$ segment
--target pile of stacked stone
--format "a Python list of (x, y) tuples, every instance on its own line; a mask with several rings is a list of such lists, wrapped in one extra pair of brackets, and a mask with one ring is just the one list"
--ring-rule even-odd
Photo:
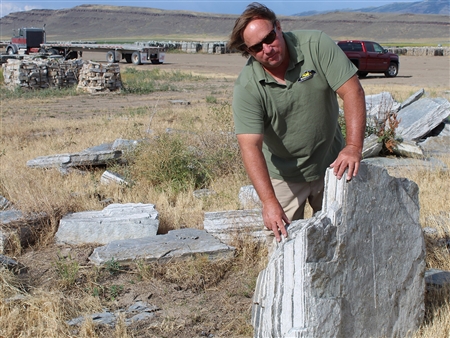
[(50, 59), (47, 64), (48, 72), (47, 70), (49, 85), (50, 87), (63, 88), (75, 86), (78, 82), (79, 74), (85, 62), (81, 59), (66, 60), (62, 62)]
[(79, 80), (77, 89), (93, 94), (101, 92), (111, 92), (120, 91), (122, 84), (120, 73), (120, 66), (116, 63), (104, 64), (96, 63), (91, 61), (83, 65), (79, 75)]
[(392, 52), (400, 55), (415, 56), (450, 56), (450, 48), (448, 47), (436, 46), (438, 47), (402, 47), (404, 48), (396, 47), (388, 48), (388, 50)]
[(41, 59), (25, 58), (20, 60), (16, 59), (9, 59), (6, 64), (2, 64), (4, 80), (4, 84), (11, 89), (18, 87), (25, 89), (39, 89), (52, 87), (63, 88), (72, 86), (77, 83), (78, 75), (84, 61), (80, 59), (72, 60), (64, 60), (55, 58), (47, 59)]

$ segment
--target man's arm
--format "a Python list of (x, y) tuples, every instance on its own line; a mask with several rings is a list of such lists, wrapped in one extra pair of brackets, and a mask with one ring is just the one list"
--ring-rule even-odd
[(273, 231), (277, 241), (281, 241), (280, 232), (287, 238), (287, 233), (285, 225), (290, 223), (275, 195), (270, 179), (266, 163), (262, 152), (263, 134), (239, 134), (237, 137), (241, 151), (244, 165), (248, 175), (262, 203), (263, 208), (262, 213), (265, 226), (269, 229)]
[(346, 126), (346, 145), (339, 154), (335, 161), (330, 166), (334, 169), (333, 171), (337, 178), (341, 179), (346, 169), (348, 168), (346, 179), (350, 181), (352, 177), (357, 175), (362, 157), (362, 153), (364, 138), (366, 123), (365, 93), (356, 75), (354, 75), (336, 91), (343, 101), (344, 105), (344, 115)]

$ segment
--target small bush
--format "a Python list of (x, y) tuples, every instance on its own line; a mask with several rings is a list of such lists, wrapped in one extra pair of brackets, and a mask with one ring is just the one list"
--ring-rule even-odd
[(72, 260), (71, 256), (65, 257), (58, 254), (57, 260), (54, 263), (56, 271), (62, 282), (63, 286), (69, 286), (74, 285), (78, 274), (79, 269), (79, 265), (77, 261)]
[(123, 94), (146, 94), (158, 91), (177, 91), (175, 83), (188, 80), (190, 81), (199, 80), (200, 77), (178, 71), (164, 72), (157, 68), (147, 71), (138, 71), (134, 68), (127, 68), (121, 75), (123, 86)]

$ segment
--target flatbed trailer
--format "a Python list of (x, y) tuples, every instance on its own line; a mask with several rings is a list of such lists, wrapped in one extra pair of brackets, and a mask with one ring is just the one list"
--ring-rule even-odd
[(164, 62), (165, 52), (165, 47), (154, 46), (143, 42), (136, 42), (133, 44), (99, 44), (91, 42), (47, 42), (46, 38), (45, 25), (44, 28), (22, 28), (12, 37), (10, 42), (6, 45), (6, 54), (12, 57), (18, 55), (33, 54), (33, 53), (45, 55), (59, 55), (67, 59), (73, 59), (81, 56), (83, 51), (87, 51), (102, 52), (106, 53), (106, 61), (110, 63), (118, 62), (123, 59), (128, 63), (133, 63), (137, 65), (146, 63), (159, 64)]
[(137, 42), (133, 44), (105, 44), (89, 43), (67, 42), (50, 42), (40, 44), (41, 52), (45, 52), (51, 55), (62, 55), (67, 58), (73, 58), (81, 55), (83, 51), (98, 52), (102, 52), (106, 53), (106, 61), (110, 63), (118, 62), (123, 59), (128, 63), (132, 63), (136, 65), (149, 63), (156, 64), (160, 64), (164, 62), (165, 54), (165, 47), (151, 46), (146, 43)]

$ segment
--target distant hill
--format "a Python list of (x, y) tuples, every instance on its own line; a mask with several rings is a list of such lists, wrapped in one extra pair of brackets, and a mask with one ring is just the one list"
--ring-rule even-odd
[[(450, 15), (450, 11), (449, 0), (426, 0), (424, 1), (403, 3), (394, 3), (386, 5), (375, 7), (369, 7), (352, 10), (351, 9), (341, 10), (347, 12), (354, 12), (377, 13), (394, 13), (427, 14), (446, 15)], [(308, 16), (328, 13), (331, 11), (308, 11), (295, 14), (293, 16)]]
[[(13, 29), (24, 27), (46, 27), (48, 41), (146, 41), (154, 40), (197, 41), (208, 41), (227, 40), (238, 15), (233, 15), (163, 10), (148, 8), (120, 6), (82, 5), (70, 9), (54, 10), (34, 10), (12, 13), (0, 19), (0, 40), (9, 40)], [(396, 42), (419, 42), (448, 44), (450, 31), (449, 16), (443, 15), (343, 12), (334, 12), (324, 14), (304, 17), (294, 16), (279, 16), (284, 31), (299, 29), (317, 29), (322, 30), (336, 40), (345, 39), (371, 39), (381, 43)]]

